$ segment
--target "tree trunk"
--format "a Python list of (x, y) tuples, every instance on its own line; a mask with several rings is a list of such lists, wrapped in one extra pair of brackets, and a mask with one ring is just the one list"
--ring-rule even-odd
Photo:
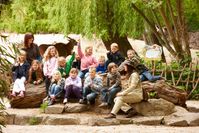
[(110, 45), (113, 43), (117, 43), (119, 47), (119, 51), (120, 51), (122, 55), (126, 57), (127, 53), (127, 50), (132, 49), (133, 49), (127, 38), (127, 36), (121, 37), (117, 34), (113, 37), (109, 37), (111, 38), (108, 40), (106, 40), (102, 39), (102, 40), (105, 45), (106, 49), (110, 51)]
[(18, 96), (14, 98), (11, 99), (10, 103), (12, 108), (31, 108), (40, 107), (41, 104), (46, 95), (45, 85), (43, 84), (39, 85), (27, 84), (26, 87), (25, 96), (26, 97), (22, 98)]

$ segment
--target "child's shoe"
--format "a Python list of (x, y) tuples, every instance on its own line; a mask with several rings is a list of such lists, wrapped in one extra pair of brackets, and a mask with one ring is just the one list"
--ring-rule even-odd
[(24, 97), (24, 92), (22, 91), (20, 91), (19, 97)]
[(66, 97), (63, 102), (63, 104), (65, 104), (69, 101), (68, 100)]
[(104, 102), (102, 103), (97, 107), (101, 107), (100, 108), (108, 106), (108, 103)]

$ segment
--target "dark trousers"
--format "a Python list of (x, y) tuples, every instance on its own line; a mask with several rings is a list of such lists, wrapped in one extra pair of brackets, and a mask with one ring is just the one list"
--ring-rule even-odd
[(90, 89), (92, 88), (89, 87), (84, 87), (83, 90), (83, 100), (87, 100), (92, 103), (95, 103), (95, 100), (98, 94), (96, 94), (98, 93)]
[(108, 90), (108, 88), (103, 89), (101, 92), (102, 96), (102, 100), (103, 102), (107, 102), (109, 105), (113, 105), (114, 103), (114, 98), (115, 98), (117, 93), (121, 91), (122, 88), (119, 86), (117, 87), (115, 87), (110, 90)]
[(45, 83), (46, 91), (46, 95), (48, 95), (49, 89), (49, 87), (51, 83), (51, 78), (48, 78), (46, 75), (45, 78)]
[(81, 88), (78, 87), (74, 85), (68, 85), (70, 86), (66, 86), (65, 91), (65, 98), (67, 98), (67, 99), (71, 97), (69, 96), (75, 95), (76, 98), (81, 99), (82, 99), (82, 92)]

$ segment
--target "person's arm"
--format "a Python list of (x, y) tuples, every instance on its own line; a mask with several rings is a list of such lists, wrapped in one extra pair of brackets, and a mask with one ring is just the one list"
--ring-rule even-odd
[(63, 88), (65, 88), (71, 84), (71, 81), (69, 76), (65, 81), (65, 87)]
[(75, 58), (75, 53), (74, 51), (71, 57), (67, 63), (66, 61), (65, 70), (66, 75), (69, 75), (70, 70), (73, 62)]
[(58, 68), (58, 59), (57, 58), (53, 58), (52, 62), (51, 63), (52, 67), (53, 65), (53, 70), (51, 71), (50, 76), (52, 76), (55, 70), (56, 71)]
[(92, 57), (92, 65), (89, 67), (97, 67), (98, 65), (98, 60), (97, 62), (96, 58)]
[(77, 43), (78, 49), (77, 47), (78, 53), (78, 54), (80, 57), (81, 59), (84, 55), (82, 51), (80, 42)]
[(112, 57), (111, 52), (108, 52), (107, 55), (108, 60), (112, 60)]
[(47, 76), (47, 62), (46, 60), (43, 64), (43, 72), (44, 76)]
[(97, 91), (99, 92), (102, 88), (103, 84), (102, 83), (102, 79), (99, 77), (98, 77), (96, 82), (94, 83), (93, 88)]
[(32, 69), (29, 70), (28, 83), (30, 83), (32, 82)]
[(118, 72), (117, 75), (117, 76), (115, 80), (116, 80), (116, 83), (114, 84), (110, 87), (111, 89), (117, 87), (121, 84), (121, 76)]
[(60, 87), (63, 91), (65, 85), (65, 81), (63, 77), (60, 82)]
[(85, 89), (86, 88), (90, 86), (91, 85), (91, 81), (89, 76), (85, 79), (84, 84)]
[(120, 93), (120, 95), (125, 95), (132, 91), (132, 90), (136, 88), (136, 87), (139, 82), (139, 74), (135, 73), (132, 73), (132, 74), (129, 80), (131, 80), (131, 82), (129, 83), (131, 83), (128, 88)]
[(82, 87), (82, 82), (80, 77), (77, 77), (77, 84), (74, 85), (80, 88)]
[(120, 52), (117, 53), (118, 59), (118, 64), (116, 65), (120, 65), (121, 63), (125, 61), (125, 59), (121, 54)]
[(109, 75), (110, 77), (109, 73), (107, 74), (106, 83), (107, 87), (110, 87), (110, 80)]

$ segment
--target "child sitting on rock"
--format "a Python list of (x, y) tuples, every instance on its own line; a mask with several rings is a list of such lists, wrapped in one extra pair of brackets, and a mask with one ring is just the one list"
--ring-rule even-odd
[(119, 66), (125, 59), (121, 54), (119, 50), (118, 44), (114, 43), (112, 43), (111, 46), (111, 51), (107, 53), (107, 56), (108, 60), (106, 61), (106, 65), (107, 67), (109, 63), (113, 62), (117, 65)]
[(110, 63), (108, 66), (107, 84), (107, 88), (106, 88), (101, 91), (102, 93), (102, 99), (103, 103), (99, 105), (99, 107), (110, 106), (114, 104), (114, 102), (113, 101), (117, 93), (121, 91), (122, 87), (121, 89), (121, 76), (119, 72), (117, 70), (117, 65), (114, 63)]
[(83, 100), (80, 101), (80, 104), (93, 104), (95, 103), (95, 99), (99, 93), (102, 88), (102, 80), (96, 73), (96, 68), (92, 67), (89, 70), (89, 76), (85, 79), (84, 83), (83, 92)]
[(63, 57), (59, 57), (58, 60), (58, 69), (60, 72), (63, 78), (67, 78), (65, 77), (69, 76), (70, 68), (71, 70), (72, 63), (75, 57), (75, 55), (74, 51), (71, 57), (70, 56), (67, 62), (66, 59)]
[(128, 59), (123, 62), (119, 67), (119, 71), (122, 71), (124, 69), (124, 65), (128, 64), (129, 65), (133, 66), (140, 75), (140, 77), (141, 81), (145, 81), (148, 80), (152, 82), (156, 81), (157, 80), (161, 79), (161, 76), (153, 76), (150, 72), (148, 68), (143, 64), (142, 65), (141, 60), (139, 56), (137, 56), (134, 50), (131, 49), (127, 51), (127, 53)]
[(29, 70), (29, 74), (28, 83), (31, 83), (35, 85), (41, 84), (43, 80), (43, 75), (41, 65), (39, 61), (37, 60), (33, 60), (32, 63), (31, 68)]
[(55, 100), (58, 96), (60, 96), (64, 89), (65, 81), (65, 79), (61, 77), (61, 73), (60, 72), (56, 70), (55, 72), (54, 70), (54, 74), (53, 72), (51, 83), (49, 87), (49, 98), (48, 105), (50, 105), (54, 104)]
[(30, 66), (30, 65), (26, 60), (26, 52), (22, 50), (19, 53), (18, 58), (17, 56), (17, 60), (16, 62), (12, 68), (13, 75), (13, 79), (14, 83), (12, 92), (11, 96), (15, 97), (18, 93), (20, 97), (24, 97), (25, 87), (26, 80), (28, 79), (28, 73)]
[(65, 95), (63, 103), (65, 103), (63, 104), (67, 103), (69, 98), (73, 95), (75, 95), (79, 100), (82, 99), (82, 85), (81, 78), (77, 76), (78, 74), (78, 70), (76, 68), (72, 68), (70, 71), (70, 76), (66, 79), (65, 84), (65, 88), (64, 86), (65, 91)]

